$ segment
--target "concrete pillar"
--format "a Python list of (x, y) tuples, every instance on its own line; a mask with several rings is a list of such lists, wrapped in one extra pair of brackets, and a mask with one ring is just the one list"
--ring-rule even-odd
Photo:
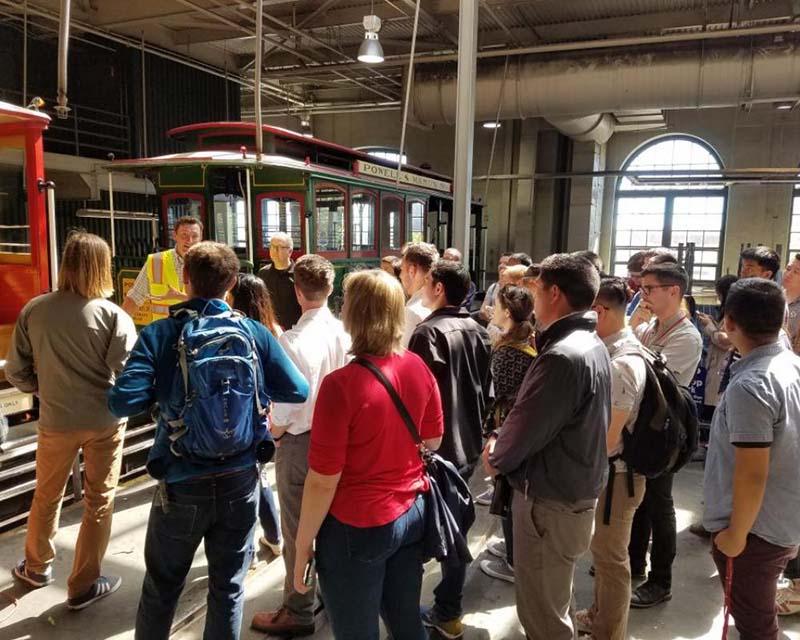
[(472, 184), (472, 174), (475, 104), (475, 95), (478, 13), (478, 0), (460, 0), (459, 19), (457, 89), (455, 136), (453, 226), (453, 245), (460, 250), (467, 261), (469, 255)]
[[(576, 178), (571, 181), (567, 250), (572, 251), (589, 249), (599, 254), (603, 208), (604, 178)], [(605, 171), (606, 157), (606, 146), (591, 142), (575, 142), (573, 148), (572, 167), (573, 171)]]

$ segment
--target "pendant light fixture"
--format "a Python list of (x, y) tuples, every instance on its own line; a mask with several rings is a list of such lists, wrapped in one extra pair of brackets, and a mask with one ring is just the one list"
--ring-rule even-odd
[(384, 55), (382, 47), (379, 41), (378, 31), (381, 29), (381, 19), (376, 15), (374, 15), (374, 2), (369, 15), (363, 17), (363, 24), (365, 31), (365, 37), (359, 49), (358, 56), (358, 60), (365, 63), (376, 64), (384, 62)]

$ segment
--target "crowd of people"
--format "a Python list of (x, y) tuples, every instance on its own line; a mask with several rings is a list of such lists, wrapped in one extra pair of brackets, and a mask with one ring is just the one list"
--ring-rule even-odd
[[(292, 261), (292, 236), (276, 232), (270, 238), (270, 264), (254, 275), (240, 273), (238, 256), (226, 245), (202, 240), (202, 223), (181, 217), (174, 230), (175, 248), (150, 256), (121, 308), (112, 303), (111, 253), (103, 239), (85, 232), (72, 233), (63, 252), (57, 291), (34, 298), (19, 315), (4, 371), (10, 383), (39, 397), (40, 413), (35, 487), (23, 558), (12, 572), (32, 589), (51, 585), (60, 505), (74, 456), (82, 449), (85, 463), (84, 514), (68, 584), (67, 607), (80, 610), (118, 590), (122, 579), (100, 571), (110, 532), (127, 418), (152, 409), (159, 419), (146, 470), (158, 481), (145, 538), (145, 573), (135, 626), (137, 640), (166, 639), (197, 548), (204, 543), (209, 575), (205, 638), (238, 639), (242, 623), (245, 581), (257, 541), (285, 562), (282, 606), (256, 614), (250, 623), (255, 630), (286, 637), (313, 635), (318, 609), (324, 606), (335, 637), (350, 640), (378, 638), (380, 618), (394, 640), (422, 640), (432, 628), (443, 638), (462, 638), (467, 560), (446, 558), (431, 603), (420, 603), (432, 516), (426, 496), (432, 489), (421, 448), (438, 453), (466, 483), (483, 470), (492, 481), (474, 500), (500, 516), (501, 535), (489, 543), (481, 571), (515, 586), (517, 617), (529, 639), (625, 639), (629, 609), (657, 606), (671, 599), (677, 535), (673, 483), (678, 464), (648, 475), (630, 453), (639, 430), (658, 423), (651, 412), (660, 379), (685, 388), (702, 376), (705, 386), (699, 409), (701, 430), (707, 422), (703, 519), (691, 531), (709, 537), (722, 585), (729, 578), (731, 614), (743, 640), (777, 639), (777, 614), (800, 613), (800, 518), (800, 386), (800, 254), (791, 258), (779, 286), (780, 259), (764, 246), (743, 251), (739, 278), (725, 275), (715, 286), (720, 304), (715, 316), (699, 313), (689, 293), (689, 276), (671, 251), (660, 247), (631, 255), (626, 278), (606, 275), (600, 257), (589, 251), (551, 255), (536, 265), (524, 252), (502, 255), (497, 278), (481, 300), (458, 251), (413, 241), (375, 268), (347, 273), (340, 319), (329, 308), (336, 274), (330, 261), (313, 253)], [(579, 610), (573, 593), (576, 561), (591, 551), (594, 590), (592, 602)], [(264, 465), (274, 458), (279, 514)], [(137, 333), (129, 313), (144, 313), (152, 320)]]

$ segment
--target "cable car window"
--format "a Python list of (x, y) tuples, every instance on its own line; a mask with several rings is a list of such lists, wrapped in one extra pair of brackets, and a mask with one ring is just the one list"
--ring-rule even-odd
[(24, 170), (22, 166), (0, 165), (0, 253), (25, 254), (31, 254), (29, 222), (24, 189)]
[(403, 244), (402, 213), (404, 205), (403, 199), (392, 195), (383, 195), (381, 202), (381, 249), (387, 251), (399, 251)]
[(351, 196), (351, 251), (355, 253), (376, 252), (375, 240), (376, 196), (367, 192), (353, 192)]
[(215, 194), (214, 202), (215, 240), (228, 245), (235, 249), (247, 249), (247, 216), (245, 199), (239, 196), (231, 194)]
[(302, 222), (301, 204), (297, 199), (283, 196), (270, 196), (261, 198), (261, 248), (268, 251), (271, 236), (277, 232), (287, 233), (292, 237), (294, 249), (299, 250), (302, 244), (301, 226)]
[(316, 229), (317, 252), (333, 252), (342, 253), (346, 252), (345, 237), (345, 212), (346, 194), (342, 189), (331, 186), (317, 186), (315, 193)]
[(182, 196), (166, 196), (165, 200), (166, 216), (166, 240), (169, 247), (174, 247), (174, 240), (172, 236), (176, 221), (181, 217), (190, 216), (198, 219), (203, 222), (202, 210), (203, 206), (202, 201), (199, 195), (194, 197), (180, 195)]
[(407, 202), (408, 218), (409, 240), (413, 242), (422, 242), (426, 240), (425, 233), (425, 202), (415, 200)]

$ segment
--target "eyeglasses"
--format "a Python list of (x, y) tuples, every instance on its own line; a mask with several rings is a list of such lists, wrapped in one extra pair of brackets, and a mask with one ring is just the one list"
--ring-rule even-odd
[(664, 289), (672, 287), (678, 285), (672, 285), (666, 284), (668, 285), (643, 285), (639, 288), (647, 295), (651, 294), (653, 290), (658, 289)]

